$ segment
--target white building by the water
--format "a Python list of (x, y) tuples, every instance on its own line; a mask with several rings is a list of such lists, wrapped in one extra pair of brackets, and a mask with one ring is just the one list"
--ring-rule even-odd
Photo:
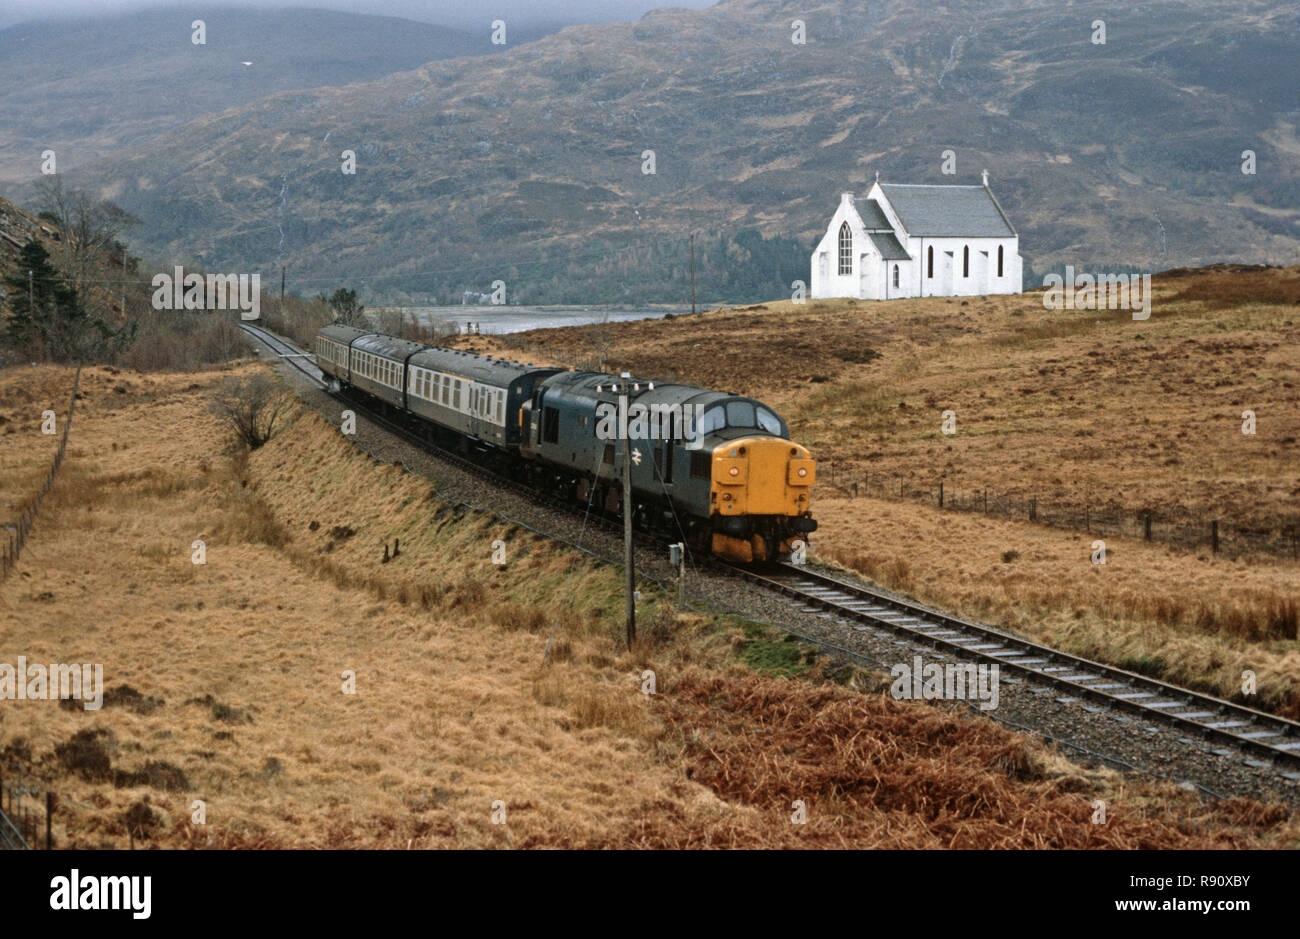
[(933, 185), (883, 184), (877, 179), (865, 199), (856, 200), (852, 193), (845, 193), (811, 259), (810, 297), (876, 299), (1022, 293), (1022, 268), (1018, 236), (988, 185), (988, 173), (983, 173), (983, 185)]

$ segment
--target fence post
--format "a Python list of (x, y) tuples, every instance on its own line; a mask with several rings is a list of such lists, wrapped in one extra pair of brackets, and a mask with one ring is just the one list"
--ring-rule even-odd
[(46, 850), (52, 850), (52, 817), (54, 809), (54, 799), (53, 794), (48, 788), (46, 791), (46, 817), (45, 846)]
[(1211, 521), (1211, 531), (1212, 553), (1217, 555), (1220, 549), (1219, 526), (1219, 521), (1216, 519)]
[(1037, 520), (1036, 505), (1036, 497), (1030, 497), (1029, 518), (1032, 522)]
[(1150, 512), (1145, 512), (1143, 518), (1143, 536), (1145, 541), (1151, 541), (1152, 533), (1152, 520)]
[(939, 483), (938, 496), (938, 507), (943, 509), (944, 503), (944, 483), (941, 479)]

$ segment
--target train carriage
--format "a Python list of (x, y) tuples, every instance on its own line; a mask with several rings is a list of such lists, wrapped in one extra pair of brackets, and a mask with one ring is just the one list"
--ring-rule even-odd
[(318, 331), (315, 347), (315, 360), (318, 367), (326, 375), (342, 383), (350, 381), (351, 346), (356, 339), (369, 335), (374, 335), (374, 331), (332, 324), (323, 327)]
[(520, 438), (520, 406), (532, 395), (536, 383), (556, 373), (558, 369), (541, 369), (516, 362), (449, 349), (426, 346), (408, 360), (409, 377), (406, 409), (420, 417), (450, 429), (469, 438), (500, 448), (517, 448)]

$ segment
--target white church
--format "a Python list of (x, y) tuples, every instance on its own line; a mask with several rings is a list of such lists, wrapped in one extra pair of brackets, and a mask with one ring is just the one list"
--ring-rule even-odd
[(983, 185), (935, 185), (881, 184), (878, 175), (866, 198), (858, 202), (850, 192), (844, 194), (811, 258), (811, 298), (851, 298), (883, 300), (901, 298), (1022, 293), (1022, 264), (1018, 249), (1018, 235), (988, 185), (988, 171), (983, 172)]

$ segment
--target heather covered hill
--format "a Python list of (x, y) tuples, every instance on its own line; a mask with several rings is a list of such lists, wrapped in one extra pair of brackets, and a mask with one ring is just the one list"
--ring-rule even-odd
[[(0, 33), (0, 180), (26, 180), (40, 172), (40, 153), (49, 147), (56, 151), (62, 171), (145, 142), (186, 122), (248, 103), (274, 92), (370, 80), (438, 59), (497, 51), (485, 38), (434, 25), (395, 18), (306, 9), (262, 10), (198, 6), (138, 11), (121, 15), (17, 24)], [(191, 23), (200, 19), (206, 24), (205, 45), (193, 44)]]
[[(675, 283), (680, 298), (690, 276), (682, 254), (687, 231), (737, 232), (749, 228), (809, 245), (843, 190), (863, 191), (874, 177), (911, 182), (977, 182), (984, 167), (1023, 240), (1022, 253), (1034, 273), (1062, 264), (1164, 267), (1220, 260), (1291, 262), (1300, 243), (1294, 197), (1300, 175), (1296, 85), (1288, 80), (1298, 49), (1296, 11), (1276, 5), (1166, 2), (1100, 12), (1038, 0), (939, 4), (727, 0), (704, 11), (660, 9), (631, 24), (574, 27), (498, 55), (443, 60), (365, 83), (279, 93), (188, 124), (87, 168), (84, 179), (146, 220), (145, 248), (160, 255), (195, 256), (226, 269), (288, 267), (304, 290), (365, 278), (370, 295), (454, 298), (503, 278), (517, 302), (600, 302), (620, 283), (645, 292)], [(357, 153), (356, 175), (339, 172), (345, 147)], [(1256, 152), (1256, 174), (1241, 173), (1241, 152)], [(807, 44), (791, 43), (793, 20), (806, 23)], [(1097, 17), (1106, 18), (1106, 44), (1091, 42)], [(941, 173), (942, 153), (955, 152), (956, 176)], [(645, 150), (655, 151), (656, 174), (642, 174)], [(790, 289), (774, 274), (768, 297)], [(738, 247), (734, 265), (755, 264)]]

